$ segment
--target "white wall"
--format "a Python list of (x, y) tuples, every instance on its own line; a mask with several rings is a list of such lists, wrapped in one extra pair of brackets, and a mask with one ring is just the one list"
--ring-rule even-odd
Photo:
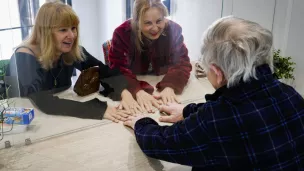
[(258, 23), (270, 30), (272, 30), (272, 26), (274, 14), (275, 4), (275, 0), (234, 0), (232, 1), (233, 5), (231, 15), (232, 13), (232, 15), (247, 19)]
[(79, 17), (80, 21), (80, 42), (88, 51), (90, 53), (95, 57), (104, 62), (104, 58), (102, 48), (102, 43), (109, 39), (111, 40), (114, 29), (122, 23), (125, 19), (125, 0), (72, 0), (72, 6), (75, 11)]
[(72, 2), (72, 6), (74, 10), (77, 14), (80, 20), (80, 34), (79, 32), (80, 40), (80, 44), (85, 47), (87, 51), (95, 57), (100, 59), (101, 55), (100, 56), (99, 43), (100, 31), (99, 26), (100, 18), (98, 14), (99, 8), (98, 10), (98, 6), (99, 0), (73, 0)]
[(273, 24), (275, 13), (276, 4), (276, 0), (224, 0), (223, 15), (224, 16), (232, 15), (259, 23), (260, 24), (271, 31), (273, 30)]
[(292, 4), (293, 4), (292, 0), (276, 0), (276, 4), (274, 22), (273, 27), (274, 47), (274, 48), (279, 49), (281, 49), (282, 54), (285, 55), (286, 48), (288, 39), (289, 29), (291, 17), (292, 9)]
[(304, 13), (304, 1), (302, 0), (292, 0), (293, 2), (291, 9), (292, 10), (291, 15), (289, 28), (285, 54), (292, 57), (293, 61), (296, 62), (295, 79), (296, 77), (296, 88), (303, 96), (304, 94), (304, 75), (303, 77), (304, 69), (304, 57), (303, 53), (304, 43), (304, 19), (303, 21)]
[(99, 39), (99, 43), (98, 41), (100, 53), (102, 60), (104, 62), (104, 58), (102, 48), (102, 44), (107, 40), (111, 39), (114, 31), (116, 27), (118, 27), (124, 20), (125, 22), (125, 0), (98, 0), (98, 4), (99, 28), (99, 34), (100, 32)]
[(200, 47), (203, 31), (206, 30), (209, 25), (216, 19), (221, 17), (222, 0), (175, 0), (176, 3), (172, 4), (172, 17), (171, 15), (172, 20), (180, 24), (183, 30), (183, 34), (185, 41), (184, 41), (188, 49), (191, 61), (198, 60), (200, 56)]

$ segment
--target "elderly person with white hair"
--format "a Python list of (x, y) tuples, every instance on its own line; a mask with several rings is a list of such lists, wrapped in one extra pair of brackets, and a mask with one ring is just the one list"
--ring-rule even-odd
[(210, 26), (204, 35), (202, 50), (202, 65), (206, 71), (208, 79), (216, 90), (214, 94), (206, 96), (206, 103), (198, 104), (190, 104), (185, 107), (178, 104), (171, 104), (167, 106), (162, 106), (160, 110), (167, 112), (171, 116), (162, 116), (159, 121), (173, 122), (173, 126), (160, 126), (152, 119), (145, 117), (132, 117), (124, 124), (134, 129), (136, 139), (140, 147), (147, 156), (154, 158), (185, 165), (193, 166), (193, 170), (304, 170), (304, 157), (304, 100), (293, 88), (280, 82), (273, 77), (272, 70), (272, 35), (270, 31), (253, 22), (231, 16), (220, 19)]

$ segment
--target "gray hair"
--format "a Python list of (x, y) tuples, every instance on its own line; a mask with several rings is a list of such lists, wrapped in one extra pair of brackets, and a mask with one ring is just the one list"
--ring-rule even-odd
[(268, 64), (272, 70), (273, 66), (273, 61), (271, 51), (273, 41), (272, 38), (272, 33), (258, 24), (254, 22), (238, 18), (231, 16), (227, 16), (216, 21), (208, 28), (204, 34), (203, 43), (201, 50), (202, 57), (201, 60), (203, 66), (207, 73), (209, 72), (211, 64), (214, 64), (221, 68), (227, 81), (227, 86), (230, 87), (239, 83), (241, 79), (245, 82), (248, 82), (252, 78), (257, 79), (256, 74), (256, 67), (263, 64)]

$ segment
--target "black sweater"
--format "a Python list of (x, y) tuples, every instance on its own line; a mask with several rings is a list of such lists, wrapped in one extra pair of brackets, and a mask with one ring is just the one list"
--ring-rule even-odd
[(53, 94), (67, 89), (71, 86), (71, 79), (74, 69), (83, 70), (95, 66), (99, 66), (100, 72), (101, 83), (106, 89), (101, 93), (106, 96), (110, 96), (116, 97), (116, 101), (120, 96), (120, 94), (126, 85), (121, 83), (117, 84), (117, 81), (122, 81), (122, 77), (118, 70), (112, 69), (95, 58), (82, 47), (85, 57), (86, 55), (85, 61), (81, 62), (76, 62), (72, 65), (68, 65), (63, 62), (61, 57), (56, 66), (49, 70), (43, 69), (36, 57), (28, 53), (18, 52), (12, 56), (7, 70), (5, 82), (11, 86), (9, 89), (9, 97), (27, 97), (43, 112), (48, 114), (69, 116), (92, 119), (102, 119), (102, 118), (107, 107), (107, 104), (96, 99), (85, 102), (80, 102), (63, 99), (53, 96)]

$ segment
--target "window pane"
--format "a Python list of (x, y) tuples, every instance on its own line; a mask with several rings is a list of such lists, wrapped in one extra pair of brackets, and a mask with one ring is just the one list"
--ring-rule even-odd
[(0, 38), (1, 36), (0, 43), (0, 60), (6, 59), (10, 59), (11, 55), (13, 54), (14, 48), (20, 44), (22, 40), (21, 37), (21, 30), (19, 29), (14, 29), (16, 30), (12, 30), (0, 31)]
[(0, 16), (1, 20), (0, 25), (0, 29), (8, 28), (13, 27), (20, 27), (20, 20), (19, 13), (18, 4), (17, 0), (1, 0), (0, 3), (0, 8), (1, 14)]
[(47, 0), (39, 0), (39, 6), (43, 5), (46, 1)]

